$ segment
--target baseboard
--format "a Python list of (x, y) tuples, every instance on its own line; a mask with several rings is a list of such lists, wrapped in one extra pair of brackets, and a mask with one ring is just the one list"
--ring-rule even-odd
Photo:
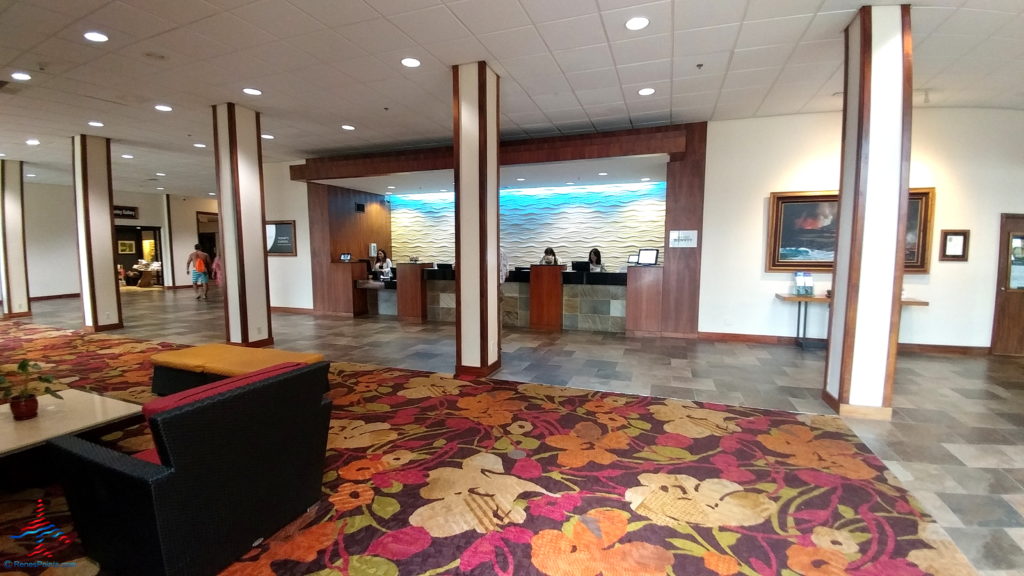
[(821, 393), (821, 399), (831, 408), (839, 415), (841, 405), (840, 401), (829, 392), (823, 389)]
[(273, 337), (269, 337), (261, 340), (246, 342), (242, 343), (234, 342), (227, 342), (227, 344), (232, 345), (244, 347), (257, 348), (265, 347), (273, 345), (274, 341)]
[(270, 309), (271, 312), (279, 312), (286, 313), (301, 314), (316, 315), (317, 313), (314, 309), (308, 308), (277, 307), (271, 306)]
[(33, 301), (37, 301), (57, 299), (72, 298), (80, 298), (81, 294), (79, 293), (70, 293), (68, 294), (62, 294), (42, 296), (32, 297), (29, 298), (30, 302)]
[(11, 319), (28, 317), (32, 315), (32, 311), (26, 311), (24, 312), (20, 312), (5, 314), (0, 314), (0, 319)]
[(500, 358), (490, 365), (485, 367), (473, 367), (457, 365), (454, 372), (455, 377), (464, 376), (479, 378), (486, 377), (495, 372), (501, 368), (501, 363)]
[(118, 323), (102, 325), (92, 326), (84, 326), (82, 331), (89, 333), (95, 333), (108, 331), (113, 330), (121, 329), (124, 327), (123, 322), (118, 322)]
[(795, 345), (796, 339), (792, 337), (746, 334), (717, 333), (707, 332), (699, 332), (697, 337), (701, 340), (766, 344), (778, 344)]
[(898, 344), (898, 352), (929, 354), (949, 354), (971, 356), (986, 356), (991, 354), (991, 347), (977, 347), (921, 344), (907, 343)]
[(893, 408), (889, 407), (881, 407), (861, 406), (846, 404), (841, 404), (838, 412), (840, 416), (852, 418), (891, 421)]

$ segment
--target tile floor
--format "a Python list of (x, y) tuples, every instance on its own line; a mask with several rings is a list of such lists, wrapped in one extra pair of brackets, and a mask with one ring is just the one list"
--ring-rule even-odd
[[(983, 576), (1024, 576), (1024, 358), (981, 357), (929, 354), (901, 354), (898, 359), (892, 422), (846, 419), (870, 448), (879, 455), (951, 537)], [(497, 378), (778, 409), (826, 413), (833, 412), (819, 399), (825, 353), (783, 346), (624, 337), (616, 334), (576, 332), (549, 335), (511, 328), (504, 332), (502, 362)], [(323, 352), (327, 358), (450, 373), (454, 365), (454, 324), (407, 325), (387, 318), (348, 319), (274, 312), (273, 327), (276, 348)], [(208, 301), (196, 301), (191, 290), (123, 291), (122, 299), (125, 328), (115, 333), (132, 337), (192, 344), (224, 340), (223, 301), (213, 289)], [(82, 328), (81, 302), (77, 298), (33, 302), (31, 322), (67, 328)]]

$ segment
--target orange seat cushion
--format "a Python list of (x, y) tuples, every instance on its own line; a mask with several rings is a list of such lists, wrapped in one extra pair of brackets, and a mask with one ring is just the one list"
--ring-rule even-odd
[(150, 358), (154, 365), (187, 371), (217, 374), (230, 377), (246, 374), (266, 367), (288, 362), (296, 362), (306, 364), (323, 361), (323, 354), (297, 352), (267, 348), (250, 348), (225, 344), (207, 344), (185, 349), (157, 353)]

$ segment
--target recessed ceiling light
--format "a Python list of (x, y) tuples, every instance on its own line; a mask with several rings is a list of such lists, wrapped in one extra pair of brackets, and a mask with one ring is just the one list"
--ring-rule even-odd
[(6, 154), (4, 153), (0, 153), (0, 157), (6, 157)]
[(158, 176), (166, 176), (166, 174), (161, 172), (156, 172), (155, 175)]
[(165, 190), (165, 187), (157, 187), (156, 190)]
[(212, 192), (208, 192), (208, 195), (211, 196), (216, 196), (216, 193)]
[(90, 41), (99, 43), (108, 41), (108, 36), (102, 33), (95, 31), (89, 31), (83, 35), (86, 39)]
[(655, 93), (655, 89), (653, 88), (643, 88), (639, 90), (638, 89), (638, 94), (642, 96), (647, 96), (651, 95)]
[(344, 130), (350, 131), (355, 130), (355, 127), (351, 125), (345, 124), (340, 127)]
[(30, 174), (26, 174), (26, 177), (32, 178), (36, 177), (36, 174), (32, 173), (28, 173)]
[(202, 143), (194, 143), (193, 146), (197, 148), (206, 148), (206, 144)]
[(449, 190), (447, 189), (440, 189), (440, 192), (449, 192)]
[(516, 178), (516, 181), (520, 182), (525, 181), (525, 178)]
[(598, 175), (601, 176), (606, 176), (609, 174), (606, 172), (599, 172)]
[(27, 73), (18, 71), (20, 72), (15, 72), (10, 75), (14, 80), (23, 81), (31, 80), (31, 75)]
[(392, 192), (386, 192), (386, 195), (392, 195)]
[(262, 91), (258, 89), (252, 88), (245, 88), (241, 91), (246, 94), (248, 95), (257, 96), (262, 95)]
[(261, 133), (261, 138), (269, 140), (273, 140), (275, 138), (272, 134), (266, 133), (262, 134)]
[(99, 121), (90, 121), (89, 120), (88, 125), (95, 127), (104, 127), (104, 123)]
[(569, 185), (575, 185), (575, 182), (567, 182), (564, 184)]
[(154, 106), (155, 109), (162, 112), (169, 112), (173, 110), (171, 106), (163, 104), (159, 104)]
[(32, 138), (34, 139), (27, 139), (25, 143), (30, 146), (36, 146), (40, 145), (40, 141), (37, 139)]
[(396, 188), (395, 186), (387, 186), (387, 189), (392, 190)]
[(648, 18), (642, 17), (632, 17), (625, 23), (625, 27), (630, 30), (635, 31), (641, 30), (647, 27), (650, 22)]
[(420, 60), (410, 57), (402, 58), (401, 62), (403, 66), (412, 68), (419, 67), (421, 64)]
[(645, 178), (641, 178), (642, 183), (643, 182), (646, 182), (651, 180), (651, 178), (647, 177), (643, 177)]
[(125, 159), (133, 159), (134, 157), (133, 155), (129, 154), (122, 154), (121, 157)]

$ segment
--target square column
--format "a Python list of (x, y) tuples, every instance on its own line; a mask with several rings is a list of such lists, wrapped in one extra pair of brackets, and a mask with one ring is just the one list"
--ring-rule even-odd
[(833, 298), (823, 399), (840, 413), (890, 419), (891, 400), (900, 315), (909, 179), (912, 87), (912, 47), (909, 6), (874, 6), (862, 8), (846, 32), (846, 70), (841, 181)]
[(500, 312), (498, 304), (499, 278), (499, 219), (498, 196), (499, 174), (498, 151), (498, 100), (499, 78), (483, 61), (453, 67), (454, 153), (455, 157), (456, 311), (456, 375), (486, 376), (500, 368)]
[(115, 241), (110, 153), (110, 139), (85, 135), (78, 135), (73, 138), (73, 151), (76, 210), (82, 299), (85, 330), (95, 332), (123, 328), (123, 321), (114, 250)]
[(261, 144), (258, 112), (230, 103), (213, 106), (213, 114), (221, 245), (219, 251), (224, 272), (225, 321), (227, 326), (227, 342), (256, 347), (273, 345), (270, 316), (268, 275), (267, 268)]
[(0, 318), (11, 318), (31, 315), (28, 281), (24, 218), (24, 205), (22, 161), (0, 160), (0, 297), (2, 301), (0, 309)]

